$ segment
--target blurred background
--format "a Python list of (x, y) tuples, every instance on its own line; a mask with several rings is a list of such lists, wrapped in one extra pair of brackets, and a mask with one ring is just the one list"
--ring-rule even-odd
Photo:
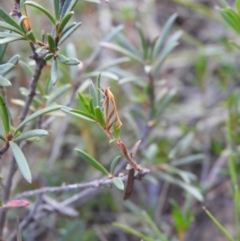
[[(95, 83), (97, 78), (95, 72), (102, 70), (101, 87), (110, 87), (114, 95), (122, 123), (121, 136), (130, 150), (138, 140), (142, 140), (137, 156), (138, 163), (152, 171), (140, 181), (135, 181), (132, 197), (123, 202), (123, 192), (114, 187), (105, 187), (85, 190), (80, 192), (72, 191), (42, 197), (44, 201), (39, 205), (35, 220), (22, 231), (24, 240), (112, 241), (169, 240), (223, 241), (227, 239), (202, 209), (204, 205), (233, 237), (237, 233), (232, 183), (228, 163), (230, 159), (229, 144), (229, 131), (234, 141), (235, 155), (235, 170), (237, 175), (239, 169), (238, 162), (239, 121), (238, 116), (239, 88), (238, 73), (240, 60), (238, 51), (229, 45), (228, 40), (238, 41), (237, 35), (224, 22), (216, 8), (221, 4), (216, 0), (137, 0), (110, 0), (108, 4), (103, 0), (101, 4), (79, 1), (74, 9), (73, 21), (82, 21), (82, 26), (61, 46), (60, 53), (73, 55), (83, 62), (77, 69), (60, 66), (61, 72), (60, 78), (53, 90), (78, 79), (81, 83), (79, 90), (88, 97), (88, 86), (90, 79)], [(103, 174), (88, 165), (74, 152), (74, 148), (79, 148), (88, 153), (109, 169), (112, 160), (121, 153), (107, 138), (97, 125), (59, 112), (52, 123), (47, 128), (49, 136), (31, 144), (24, 152), (28, 160), (33, 176), (33, 185), (28, 185), (18, 172), (14, 178), (14, 186), (12, 196), (27, 190), (37, 189), (46, 186), (60, 186), (66, 184), (87, 182), (101, 178)], [(84, 73), (76, 74), (88, 62), (91, 55), (101, 44), (109, 33), (122, 25), (122, 29), (111, 42), (144, 55), (139, 25), (145, 38), (145, 46), (149, 46), (149, 51), (163, 31), (165, 24), (174, 13), (178, 14), (164, 41), (165, 45), (170, 42), (172, 36), (177, 33), (178, 45), (163, 58), (164, 62), (154, 74), (153, 103), (148, 69), (158, 61), (146, 56), (143, 62), (131, 58), (105, 46)], [(29, 58), (31, 51), (27, 42), (13, 42), (7, 48), (6, 61), (15, 54), (20, 54), (22, 62), (11, 72), (13, 88), (7, 90), (7, 95), (13, 122), (17, 123), (22, 103), (29, 81), (32, 62)], [(52, 32), (49, 20), (34, 8), (28, 7), (30, 20), (33, 31), (39, 36), (42, 29), (46, 32)], [(22, 220), (33, 207), (37, 197), (28, 199), (33, 203), (27, 209), (9, 210), (7, 232), (11, 233), (15, 229), (16, 217)], [(50, 71), (50, 66), (46, 66), (41, 76), (39, 89), (45, 88)], [(6, 178), (10, 153), (2, 158), (2, 179)], [(13, 7), (13, 1), (0, 1), (1, 7), (9, 13)], [(50, 12), (54, 12), (52, 1), (42, 1), (37, 2), (46, 7)], [(70, 93), (69, 89), (56, 102), (63, 105)], [(83, 108), (76, 96), (70, 106), (76, 108)], [(126, 173), (124, 160), (121, 160), (118, 170)], [(111, 66), (116, 59), (121, 59), (119, 63)], [(228, 4), (233, 7), (235, 2), (229, 0)], [(39, 90), (37, 97), (42, 98)], [(54, 205), (65, 208), (57, 209)]]

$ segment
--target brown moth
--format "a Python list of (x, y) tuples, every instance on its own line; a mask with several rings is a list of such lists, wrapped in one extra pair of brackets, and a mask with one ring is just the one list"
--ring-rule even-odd
[(104, 90), (102, 88), (102, 91), (104, 95), (103, 104), (103, 108), (105, 123), (105, 127), (109, 132), (112, 128), (114, 124), (116, 126), (116, 128), (120, 128), (122, 124), (122, 123), (118, 114), (114, 96), (110, 90), (110, 88), (109, 87)]

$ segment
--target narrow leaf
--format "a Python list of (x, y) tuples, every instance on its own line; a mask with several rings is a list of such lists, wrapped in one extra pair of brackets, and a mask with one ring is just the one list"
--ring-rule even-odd
[[(85, 111), (74, 110), (70, 108), (66, 107), (62, 107), (62, 109), (61, 110), (66, 113), (70, 114), (77, 117), (91, 122), (95, 122), (94, 118), (88, 113), (84, 112)], [(79, 112), (76, 112), (77, 111)]]
[(12, 42), (19, 40), (25, 40), (25, 37), (18, 36), (20, 37), (9, 37), (0, 39), (0, 45)]
[(54, 85), (55, 85), (56, 82), (58, 78), (58, 70), (59, 72), (58, 67), (58, 63), (57, 59), (53, 59), (53, 61), (51, 69), (51, 84)]
[(7, 107), (5, 103), (5, 102), (4, 98), (0, 95), (0, 114), (3, 124), (5, 132), (6, 137), (7, 135), (10, 131), (10, 125), (8, 112)]
[(179, 155), (187, 149), (187, 147), (189, 147), (192, 143), (194, 138), (194, 134), (195, 133), (191, 132), (189, 133), (180, 140), (176, 145), (170, 152), (168, 156), (171, 159), (175, 158), (178, 154)]
[(48, 44), (50, 52), (55, 53), (55, 41), (52, 35), (51, 34), (47, 34)]
[(126, 56), (127, 56), (132, 59), (141, 64), (145, 63), (144, 62), (144, 60), (135, 54), (124, 48), (116, 44), (104, 42), (103, 42), (100, 44), (101, 46), (106, 48), (120, 53)]
[(0, 75), (4, 75), (10, 71), (15, 65), (11, 63), (6, 63), (1, 65), (0, 66)]
[(79, 149), (75, 149), (75, 150), (78, 154), (79, 155), (83, 158), (83, 160), (95, 168), (100, 171), (104, 174), (107, 175), (109, 174), (107, 170), (96, 160), (92, 157), (83, 151)]
[(114, 222), (113, 225), (114, 226), (120, 229), (137, 237), (145, 241), (156, 241), (156, 239), (154, 239), (147, 235), (141, 233), (137, 231), (135, 230), (137, 229), (133, 229), (126, 225), (121, 224), (116, 222)]
[(65, 0), (64, 3), (60, 16), (60, 19), (63, 19), (64, 16), (73, 9), (78, 0)]
[(75, 65), (79, 65), (80, 63), (80, 61), (76, 58), (69, 58), (69, 61), (66, 63), (65, 64), (70, 66)]
[(113, 184), (120, 190), (124, 190), (124, 185), (122, 180), (118, 177), (114, 177), (112, 180)]
[(60, 11), (59, 0), (54, 0), (54, 6), (55, 16), (56, 20), (59, 20), (60, 15)]
[(30, 170), (27, 162), (25, 157), (23, 153), (17, 144), (11, 141), (9, 143), (14, 156), (20, 171), (25, 179), (30, 183), (32, 182), (32, 178)]
[(236, 0), (235, 5), (236, 3), (236, 8), (238, 12), (239, 15), (240, 13), (240, 0)]
[(87, 117), (87, 118), (92, 120), (95, 121), (92, 115), (86, 112), (80, 110), (72, 109), (71, 112), (81, 115)]
[(93, 85), (92, 80), (89, 85), (89, 91), (91, 98), (92, 96), (93, 101), (93, 105), (94, 107), (98, 106), (98, 99), (96, 90), (94, 84)]
[(59, 105), (55, 105), (53, 106), (47, 107), (43, 109), (37, 111), (29, 116), (22, 122), (20, 124), (16, 129), (14, 133), (14, 137), (17, 133), (17, 132), (29, 122), (32, 120), (50, 112), (52, 112), (60, 109), (62, 107)]
[(16, 65), (20, 59), (20, 55), (15, 55), (9, 59), (8, 63), (10, 63)]
[(46, 9), (39, 4), (35, 2), (31, 1), (25, 1), (25, 3), (23, 4), (31, 6), (36, 8), (46, 15), (52, 23), (54, 25), (55, 25), (55, 21), (51, 13)]
[(152, 56), (153, 59), (156, 59), (157, 55), (159, 54), (162, 47), (172, 26), (174, 22), (177, 17), (177, 14), (173, 14), (167, 21), (162, 30), (161, 35), (158, 39), (154, 47), (153, 53)]
[(73, 23), (67, 28), (63, 31), (62, 35), (58, 44), (59, 45), (60, 45), (74, 32), (81, 26), (81, 22), (75, 23), (77, 22)]
[(137, 24), (137, 28), (141, 39), (141, 44), (142, 46), (144, 59), (147, 60), (148, 58), (148, 42), (145, 36), (144, 35), (142, 28), (140, 24)]
[(115, 169), (121, 158), (121, 155), (120, 155), (116, 157), (115, 157), (112, 162), (111, 165), (110, 169), (110, 173), (114, 175), (114, 173)]
[(0, 62), (2, 62), (3, 57), (5, 53), (7, 46), (7, 44), (3, 45), (0, 45)]
[(96, 107), (95, 108), (95, 116), (99, 124), (103, 127), (105, 126), (105, 121), (103, 115), (103, 113), (100, 107), (98, 106)]
[(64, 55), (60, 54), (59, 53), (57, 57), (58, 59), (61, 63), (65, 64), (69, 62), (69, 58)]
[(211, 212), (204, 207), (203, 208), (203, 209), (211, 220), (215, 223), (215, 224), (221, 231), (229, 241), (235, 241), (234, 238), (232, 238), (228, 231), (227, 231), (224, 227), (211, 213)]
[(64, 16), (59, 25), (58, 29), (58, 33), (61, 33), (73, 15), (75, 13), (72, 11), (70, 12), (69, 12)]
[(48, 105), (49, 104), (53, 102), (59, 97), (63, 95), (67, 90), (71, 88), (71, 85), (70, 84), (66, 84), (64, 85), (59, 88), (54, 92), (50, 95), (47, 101)]
[(16, 141), (14, 142), (20, 141), (31, 138), (35, 137), (39, 137), (48, 135), (48, 131), (41, 129), (37, 129), (33, 130), (26, 132), (22, 134), (13, 140)]
[(9, 24), (20, 31), (21, 33), (21, 28), (17, 22), (6, 12), (1, 8), (0, 9), (0, 18), (2, 18), (5, 22)]
[(10, 81), (2, 76), (0, 74), (0, 86), (5, 87), (7, 87), (12, 85)]
[(14, 32), (19, 34), (20, 35), (24, 34), (22, 32), (22, 31), (17, 28), (16, 28), (12, 25), (6, 22), (0, 21), (0, 28), (6, 29)]
[(78, 96), (81, 102), (86, 109), (87, 110), (90, 112), (90, 110), (89, 101), (79, 92), (78, 91)]
[(26, 38), (32, 42), (35, 43), (36, 42), (36, 38), (32, 30), (28, 31), (28, 33), (26, 34)]

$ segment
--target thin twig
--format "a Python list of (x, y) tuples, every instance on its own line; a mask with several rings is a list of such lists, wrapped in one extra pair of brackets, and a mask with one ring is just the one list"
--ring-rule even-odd
[[(24, 198), (32, 196), (37, 196), (43, 194), (50, 193), (63, 192), (67, 191), (84, 189), (89, 188), (98, 188), (104, 186), (112, 186), (113, 182), (112, 179), (108, 179), (104, 178), (105, 179), (97, 180), (85, 183), (81, 183), (71, 184), (59, 187), (46, 187), (30, 191), (27, 191), (22, 193), (15, 196), (15, 198)], [(149, 171), (147, 168), (145, 171), (136, 174), (135, 179), (139, 179), (146, 175)], [(122, 177), (118, 177), (124, 182), (125, 182), (127, 177), (128, 176), (124, 176)]]

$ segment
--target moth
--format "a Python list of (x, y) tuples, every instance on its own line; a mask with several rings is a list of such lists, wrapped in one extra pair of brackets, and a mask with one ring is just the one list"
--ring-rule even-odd
[(101, 89), (103, 93), (104, 96), (103, 101), (103, 110), (105, 122), (105, 128), (109, 131), (111, 131), (113, 126), (115, 125), (116, 128), (120, 128), (122, 124), (122, 123), (118, 114), (117, 107), (116, 105), (114, 96), (110, 90), (110, 88), (109, 87), (104, 90), (105, 89)]

